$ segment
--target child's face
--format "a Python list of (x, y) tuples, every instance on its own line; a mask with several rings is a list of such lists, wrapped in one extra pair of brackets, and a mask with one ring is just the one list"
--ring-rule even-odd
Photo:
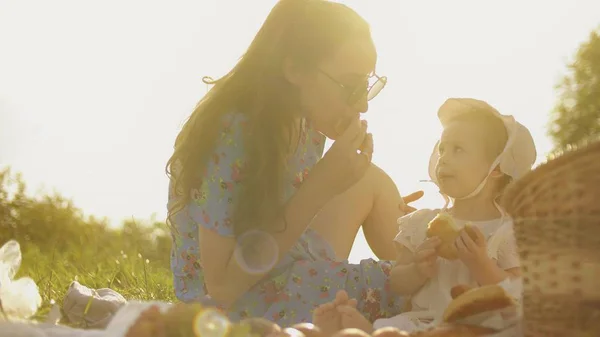
[(457, 121), (449, 124), (443, 131), (439, 146), (439, 158), (436, 167), (436, 173), (440, 188), (442, 192), (453, 198), (459, 198), (464, 197), (473, 192), (486, 177), (492, 163), (491, 156), (487, 153), (485, 129), (475, 123), (464, 121)]

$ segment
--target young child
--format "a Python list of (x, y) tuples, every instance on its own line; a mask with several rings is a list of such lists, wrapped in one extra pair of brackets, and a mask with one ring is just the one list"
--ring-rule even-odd
[[(450, 291), (453, 286), (460, 285), (476, 286), (500, 283), (507, 278), (520, 276), (519, 257), (512, 230), (512, 221), (497, 203), (498, 197), (511, 180), (517, 179), (530, 170), (536, 159), (535, 145), (529, 131), (511, 116), (502, 115), (494, 108), (485, 102), (469, 98), (459, 99), (454, 98), (446, 101), (439, 109), (438, 116), (443, 126), (443, 133), (431, 156), (429, 167), (429, 174), (447, 200), (454, 200), (452, 208), (439, 210), (423, 209), (398, 219), (399, 232), (394, 240), (398, 251), (397, 261), (390, 275), (390, 284), (395, 293), (408, 299), (407, 311), (392, 318), (375, 320), (374, 325), (361, 315), (354, 300), (346, 300), (347, 295), (340, 293), (336, 300), (318, 307), (314, 312), (313, 323), (333, 330), (339, 328), (358, 328), (368, 332), (386, 326), (393, 326), (409, 332), (424, 326), (439, 318), (452, 299)], [(427, 238), (426, 233), (428, 223), (442, 211), (450, 214), (460, 228), (468, 222), (472, 224), (475, 234), (474, 239), (463, 229), (455, 244), (459, 258), (451, 261), (438, 257), (436, 249), (441, 243), (437, 237)]]

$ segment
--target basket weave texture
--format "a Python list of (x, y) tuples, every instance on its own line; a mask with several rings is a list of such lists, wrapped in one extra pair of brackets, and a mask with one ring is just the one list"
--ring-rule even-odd
[(525, 336), (600, 336), (600, 141), (567, 153), (540, 166), (521, 179), (510, 185), (505, 192), (502, 202), (507, 212), (513, 217), (515, 233), (522, 265), (524, 288), (523, 301)]

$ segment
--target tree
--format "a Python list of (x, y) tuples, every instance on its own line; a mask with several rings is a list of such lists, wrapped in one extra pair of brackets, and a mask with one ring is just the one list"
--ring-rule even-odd
[(590, 35), (589, 40), (581, 44), (576, 54), (573, 62), (568, 65), (568, 72), (559, 83), (556, 88), (559, 95), (559, 99), (551, 115), (549, 134), (553, 141), (557, 150), (562, 151), (581, 144), (600, 138), (600, 30), (595, 30)]

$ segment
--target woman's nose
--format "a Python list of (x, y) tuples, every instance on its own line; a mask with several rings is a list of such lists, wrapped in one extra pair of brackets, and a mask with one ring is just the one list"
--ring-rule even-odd
[(368, 109), (369, 106), (368, 101), (366, 96), (362, 98), (354, 105), (354, 107), (358, 113), (365, 113), (369, 110)]

